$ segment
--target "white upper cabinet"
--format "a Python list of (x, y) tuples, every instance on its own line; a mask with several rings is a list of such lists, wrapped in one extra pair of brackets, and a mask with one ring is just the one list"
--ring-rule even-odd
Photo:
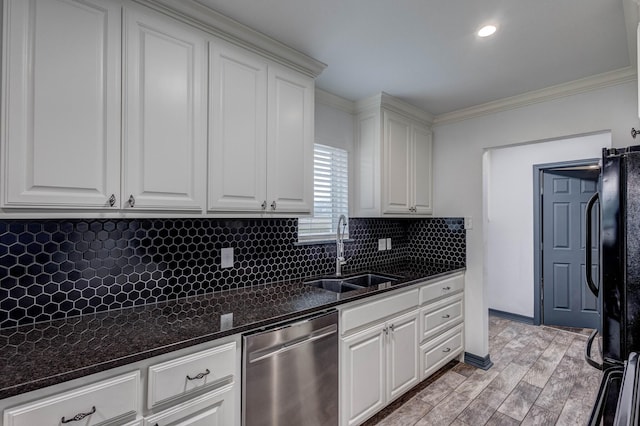
[[(229, 36), (219, 28), (230, 28), (228, 19), (206, 8), (198, 9), (198, 17), (190, 6), (180, 2), (171, 3), (172, 11), (155, 2), (120, 0), (5, 0), (2, 5), (2, 77), (0, 131), (0, 215), (21, 215), (23, 210), (46, 217), (55, 209), (90, 217), (110, 211), (119, 215), (141, 211), (143, 215), (166, 213), (201, 215), (208, 213), (310, 214), (313, 204), (314, 77), (325, 65), (249, 30), (234, 28)], [(198, 21), (197, 27), (188, 24), (190, 17)], [(257, 43), (259, 54), (250, 49), (253, 42)], [(270, 45), (277, 54), (264, 50)]]
[(212, 42), (210, 49), (211, 73), (209, 164), (209, 211), (286, 213), (307, 214), (312, 211), (314, 87), (314, 80), (296, 72), (287, 70), (260, 57), (230, 46)]
[(268, 126), (267, 155), (268, 209), (280, 213), (311, 213), (313, 208), (313, 149), (314, 127), (314, 80), (273, 64), (269, 69), (268, 78)]
[(432, 136), (424, 118), (416, 108), (402, 103), (386, 94), (382, 94), (358, 103), (359, 112), (356, 127), (356, 143), (354, 211), (356, 216), (370, 217), (385, 216), (428, 215), (432, 213)]
[(2, 119), (1, 125), (2, 191), (2, 207), (39, 207), (108, 208), (111, 203), (117, 208), (119, 191), (120, 129), (120, 62), (121, 6), (115, 3), (95, 0), (54, 0), (40, 1), (6, 0), (4, 4)]
[(123, 176), (123, 208), (186, 210), (204, 210), (206, 175), (206, 110), (207, 66), (206, 62), (207, 48), (204, 34), (199, 31), (159, 14), (146, 10), (142, 12), (131, 8), (125, 15), (126, 29), (125, 94)]
[(209, 181), (209, 210), (230, 211), (263, 211), (266, 207), (267, 196), (266, 191), (267, 107), (267, 63), (256, 55), (251, 55), (235, 47), (210, 43), (210, 110)]

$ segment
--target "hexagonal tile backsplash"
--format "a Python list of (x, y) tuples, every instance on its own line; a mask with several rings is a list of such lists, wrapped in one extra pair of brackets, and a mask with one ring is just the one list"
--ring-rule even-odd
[[(332, 273), (335, 266), (335, 244), (297, 245), (297, 219), (122, 219), (116, 220), (22, 220), (0, 221), (0, 329), (61, 318), (147, 304), (194, 295), (316, 275)], [(466, 253), (464, 225), (461, 218), (434, 219), (349, 219), (350, 241), (344, 245), (348, 261), (346, 271), (365, 268), (371, 265), (414, 257), (436, 262), (465, 263)], [(233, 268), (220, 269), (220, 255), (222, 247), (234, 247), (235, 260)], [(392, 251), (378, 251), (378, 238), (392, 238)]]

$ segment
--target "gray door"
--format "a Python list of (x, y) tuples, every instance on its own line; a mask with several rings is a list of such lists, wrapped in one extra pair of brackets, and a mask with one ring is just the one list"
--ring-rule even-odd
[[(597, 190), (597, 179), (593, 175), (580, 171), (553, 171), (545, 170), (543, 174), (542, 231), (543, 265), (543, 324), (585, 328), (596, 328), (599, 322), (597, 298), (592, 294), (586, 285), (585, 270), (585, 210), (588, 201)], [(597, 232), (592, 232), (593, 238), (594, 262), (598, 259), (597, 251), (598, 241)], [(598, 276), (597, 265), (591, 265), (594, 278)], [(594, 211), (593, 227), (597, 226), (599, 219)]]

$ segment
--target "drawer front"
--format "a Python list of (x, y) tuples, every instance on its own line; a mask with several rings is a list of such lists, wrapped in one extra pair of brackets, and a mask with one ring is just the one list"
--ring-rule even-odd
[(423, 286), (420, 290), (420, 304), (425, 304), (443, 297), (449, 296), (464, 289), (464, 275), (459, 275), (452, 277)]
[(138, 410), (139, 404), (139, 390), (140, 378), (139, 371), (131, 373), (100, 382), (27, 404), (5, 410), (3, 424), (7, 426), (57, 426), (66, 423), (88, 426), (111, 422), (118, 419), (134, 418)]
[(463, 318), (463, 294), (458, 295), (443, 300), (424, 307), (421, 311), (421, 340), (425, 340), (441, 333), (455, 324), (459, 323)]
[(148, 409), (159, 404), (186, 394), (193, 391), (218, 384), (223, 380), (232, 380), (235, 371), (236, 361), (236, 343), (232, 342), (214, 348), (202, 351), (149, 367), (149, 378)]
[(148, 426), (177, 425), (181, 426), (194, 425), (218, 425), (223, 426), (235, 424), (234, 406), (235, 392), (233, 384), (228, 384), (218, 389), (204, 394), (172, 407), (166, 410), (148, 417), (144, 418), (144, 426)]
[(409, 291), (387, 297), (381, 299), (343, 310), (341, 319), (342, 331), (342, 335), (346, 333), (373, 322), (379, 321), (399, 313), (409, 310), (418, 306), (418, 289)]
[(450, 331), (426, 344), (421, 347), (421, 380), (425, 379), (440, 368), (460, 354), (463, 348), (463, 324), (457, 326)]

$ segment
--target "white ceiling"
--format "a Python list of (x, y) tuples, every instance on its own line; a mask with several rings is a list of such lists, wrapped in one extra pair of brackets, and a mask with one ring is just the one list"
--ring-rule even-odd
[[(197, 0), (213, 9), (327, 64), (326, 68), (316, 81), (317, 87), (348, 99), (358, 100), (384, 91), (436, 115), (630, 66), (636, 57), (628, 53), (635, 50), (635, 26), (637, 22), (637, 7), (630, 13), (630, 0)], [(474, 33), (485, 23), (495, 23), (499, 30), (492, 38), (480, 39)]]

